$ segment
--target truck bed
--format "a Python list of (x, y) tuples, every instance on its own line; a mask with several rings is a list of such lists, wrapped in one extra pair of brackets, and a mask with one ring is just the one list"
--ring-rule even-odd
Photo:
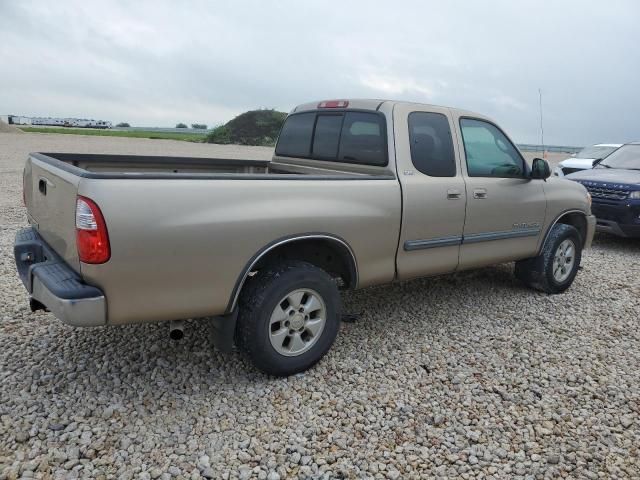
[[(242, 160), (207, 158), (57, 153), (32, 153), (24, 167), (24, 195), (31, 225), (50, 249), (84, 281), (111, 295), (108, 301), (109, 321), (113, 323), (181, 318), (219, 314), (227, 310), (230, 295), (240, 272), (260, 248), (293, 235), (303, 235), (312, 232), (329, 232), (348, 241), (368, 261), (359, 271), (359, 285), (389, 280), (394, 274), (394, 258), (387, 253), (396, 250), (400, 217), (400, 186), (389, 168), (306, 162)], [(99, 206), (108, 228), (111, 257), (105, 264), (91, 265), (80, 261), (77, 249), (75, 214), (78, 195), (91, 199)], [(376, 232), (374, 242), (364, 232)]]
[(352, 178), (356, 176), (379, 176), (382, 172), (365, 172), (344, 168), (345, 164), (335, 165), (340, 169), (334, 169), (322, 166), (286, 164), (263, 160), (228, 159), (214, 158), (156, 156), (118, 155), (62, 153), (32, 153), (31, 157), (83, 178), (173, 178), (213, 179), (230, 178), (240, 178), (244, 179), (255, 178), (289, 178), (297, 176), (320, 176), (324, 178)]

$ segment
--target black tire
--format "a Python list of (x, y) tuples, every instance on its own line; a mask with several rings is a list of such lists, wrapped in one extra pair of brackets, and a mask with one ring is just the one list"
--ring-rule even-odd
[[(282, 263), (266, 267), (248, 281), (243, 289), (239, 302), (239, 312), (236, 329), (236, 342), (240, 349), (248, 355), (255, 367), (266, 373), (277, 376), (288, 376), (308, 369), (314, 365), (325, 355), (332, 345), (339, 330), (341, 302), (337, 286), (333, 279), (323, 270), (309, 263), (300, 261), (287, 261)], [(274, 349), (270, 339), (270, 319), (274, 310), (283, 297), (298, 289), (311, 289), (319, 294), (326, 308), (326, 322), (318, 338), (310, 349), (296, 356), (285, 356)]]
[[(550, 232), (541, 254), (537, 257), (516, 262), (515, 269), (515, 274), (517, 278), (530, 287), (551, 294), (562, 293), (570, 287), (574, 280), (580, 266), (583, 242), (579, 232), (573, 226), (562, 224), (555, 224)], [(559, 282), (554, 276), (554, 258), (559, 246), (566, 240), (571, 240), (575, 247), (575, 258), (567, 278)]]

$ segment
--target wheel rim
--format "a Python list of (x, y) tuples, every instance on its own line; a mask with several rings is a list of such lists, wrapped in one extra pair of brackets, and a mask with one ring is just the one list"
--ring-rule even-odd
[(574, 242), (570, 239), (565, 239), (558, 247), (554, 255), (553, 270), (553, 277), (557, 282), (562, 283), (568, 279), (572, 272), (575, 261), (575, 254), (576, 250)]
[(326, 307), (323, 299), (316, 291), (309, 289), (298, 289), (289, 293), (279, 301), (271, 315), (269, 329), (269, 335), (271, 344), (278, 353), (285, 356), (297, 356), (309, 350), (319, 339), (324, 329), (326, 322)]

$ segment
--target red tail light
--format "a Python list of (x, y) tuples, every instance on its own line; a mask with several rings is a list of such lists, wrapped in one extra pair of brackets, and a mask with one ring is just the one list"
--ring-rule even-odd
[(107, 262), (110, 257), (110, 248), (107, 228), (102, 214), (96, 203), (86, 197), (78, 196), (76, 206), (76, 239), (78, 254), (81, 262), (93, 264), (99, 264)]
[(330, 101), (324, 101), (319, 103), (317, 108), (347, 108), (349, 104), (350, 103), (346, 100), (334, 100)]

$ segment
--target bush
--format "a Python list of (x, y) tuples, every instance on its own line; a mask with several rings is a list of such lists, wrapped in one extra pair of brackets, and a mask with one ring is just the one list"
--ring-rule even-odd
[(116, 127), (123, 127), (127, 128), (130, 127), (130, 124), (126, 122), (121, 122), (116, 125)]
[(232, 143), (231, 138), (230, 132), (226, 125), (220, 125), (212, 130), (205, 138), (205, 142), (209, 143), (224, 144), (228, 144)]
[(175, 128), (188, 128), (188, 126), (186, 124), (182, 123), (178, 123)]
[(256, 110), (246, 112), (236, 117), (227, 123), (212, 130), (206, 137), (205, 141), (209, 143), (221, 143), (226, 144), (231, 143), (245, 145), (270, 146), (274, 145), (287, 113), (271, 110)]
[(205, 124), (201, 124), (195, 123), (190, 126), (194, 129), (200, 129), (205, 130), (207, 129), (207, 125)]

